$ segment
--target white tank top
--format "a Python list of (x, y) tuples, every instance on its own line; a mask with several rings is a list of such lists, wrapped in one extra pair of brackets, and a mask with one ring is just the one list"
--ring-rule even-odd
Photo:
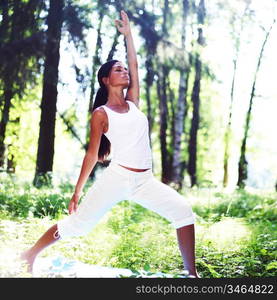
[(150, 147), (148, 119), (144, 113), (138, 109), (136, 105), (131, 101), (127, 100), (129, 107), (129, 111), (126, 113), (120, 113), (116, 112), (104, 105), (100, 106), (105, 109), (108, 117), (109, 127), (105, 135), (109, 140), (111, 144), (111, 149), (112, 161), (124, 166), (132, 168), (143, 169), (152, 168), (152, 152)]

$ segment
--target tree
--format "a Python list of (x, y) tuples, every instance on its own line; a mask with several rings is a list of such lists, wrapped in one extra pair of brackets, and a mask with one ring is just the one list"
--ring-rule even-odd
[(179, 86), (177, 106), (176, 112), (174, 120), (173, 155), (172, 164), (172, 176), (171, 180), (177, 184), (177, 188), (178, 190), (182, 188), (183, 178), (183, 166), (185, 162), (181, 161), (181, 144), (182, 138), (184, 131), (185, 118), (187, 113), (187, 88), (189, 73), (189, 64), (186, 58), (186, 36), (187, 20), (189, 12), (189, 0), (183, 0), (182, 19), (181, 47), (183, 53), (179, 68), (180, 79), (179, 80)]
[(247, 165), (248, 163), (246, 159), (246, 153), (248, 134), (250, 126), (251, 112), (252, 112), (253, 102), (255, 95), (255, 89), (258, 75), (261, 63), (263, 56), (264, 49), (267, 41), (268, 41), (269, 36), (274, 24), (275, 24), (276, 20), (274, 19), (271, 26), (270, 27), (267, 31), (264, 29), (265, 33), (265, 37), (261, 47), (255, 72), (250, 95), (250, 98), (248, 110), (246, 116), (245, 124), (244, 129), (244, 135), (242, 141), (240, 152), (240, 157), (238, 167), (238, 178), (237, 185), (240, 189), (245, 187), (245, 182), (247, 178)]
[(51, 174), (53, 162), (54, 154), (55, 127), (57, 95), (58, 71), (60, 56), (59, 52), (63, 19), (64, 0), (50, 0), (49, 12), (47, 19), (47, 39), (45, 53), (45, 60), (43, 78), (43, 86), (41, 108), (41, 115), (39, 136), (38, 145), (36, 169), (33, 184), (39, 187), (42, 183), (41, 179), (51, 182)]
[[(223, 167), (224, 171), (223, 178), (223, 185), (225, 188), (228, 184), (228, 167), (229, 157), (231, 138), (231, 134), (232, 118), (233, 108), (234, 96), (235, 84), (237, 72), (238, 59), (240, 50), (241, 40), (241, 35), (243, 31), (246, 17), (249, 12), (249, 6), (250, 2), (246, 1), (246, 5), (243, 14), (236, 19), (237, 13), (238, 12), (234, 12), (232, 16), (230, 21), (231, 31), (230, 33), (233, 38), (234, 42), (235, 53), (233, 61), (233, 71), (231, 87), (230, 92), (230, 101), (228, 119), (227, 127), (225, 132), (224, 139), (224, 156)], [(236, 28), (237, 22), (239, 24), (237, 30)]]
[[(163, 61), (159, 63), (158, 69), (157, 92), (159, 99), (160, 121), (160, 135), (159, 133), (161, 152), (162, 171), (161, 178), (162, 182), (167, 183), (170, 181), (171, 174), (170, 165), (170, 157), (168, 151), (167, 131), (169, 114), (168, 109), (168, 99), (167, 90), (168, 82), (169, 78), (168, 77), (170, 69), (168, 63), (167, 65), (165, 49), (163, 47), (163, 53), (162, 57)], [(169, 5), (168, 0), (164, 0), (162, 30), (163, 38), (167, 39), (168, 35), (167, 23), (168, 21)]]
[(89, 10), (87, 6), (77, 6), (74, 1), (55, 0), (50, 0), (50, 3), (47, 20), (47, 30), (46, 34), (47, 38), (45, 50), (45, 57), (43, 79), (43, 86), (41, 108), (41, 115), (39, 136), (38, 143), (37, 157), (35, 174), (33, 184), (38, 187), (44, 184), (51, 184), (52, 180), (52, 173), (54, 154), (55, 130), (57, 94), (58, 74), (58, 69), (60, 57), (59, 52), (63, 26), (65, 31), (69, 33), (69, 36), (74, 43), (77, 49), (79, 47), (83, 50), (86, 46), (83, 40), (84, 40), (83, 29), (89, 27), (89, 23), (86, 15)]
[[(193, 87), (192, 96), (193, 110), (193, 114), (191, 123), (189, 143), (188, 150), (189, 148), (188, 174), (189, 173), (191, 181), (191, 187), (197, 184), (197, 136), (199, 125), (199, 120), (200, 96), (201, 80), (202, 68), (202, 64), (199, 52), (196, 51), (194, 60), (195, 76)], [(198, 29), (198, 37), (197, 42), (200, 47), (204, 45), (204, 41), (202, 25), (204, 24), (205, 14), (205, 4), (204, 0), (200, 0), (199, 6), (197, 8), (197, 17), (199, 26)]]
[[(2, 15), (2, 20), (0, 26), (0, 79), (2, 91), (0, 101), (1, 112), (0, 131), (0, 167), (4, 167), (5, 159), (5, 142), (6, 130), (9, 120), (10, 110), (13, 105), (12, 100), (15, 96), (22, 96), (28, 83), (32, 82), (36, 82), (36, 73), (39, 69), (39, 65), (35, 59), (39, 59), (43, 47), (42, 36), (39, 30), (40, 23), (39, 16), (44, 4), (39, 0), (19, 1), (11, 1), (5, 0), (0, 3), (0, 11)], [(10, 159), (9, 164), (14, 169), (14, 163)], [(20, 119), (17, 117), (14, 121), (18, 124)]]

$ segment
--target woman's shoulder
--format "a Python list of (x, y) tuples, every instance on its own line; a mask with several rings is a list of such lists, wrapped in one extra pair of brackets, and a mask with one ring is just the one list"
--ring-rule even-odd
[(94, 109), (92, 113), (101, 115), (102, 114), (106, 114), (106, 112), (103, 105), (101, 106), (100, 106)]
[(92, 111), (92, 117), (95, 118), (105, 120), (107, 119), (107, 114), (104, 108), (102, 107), (104, 106), (99, 106), (101, 107), (98, 107)]

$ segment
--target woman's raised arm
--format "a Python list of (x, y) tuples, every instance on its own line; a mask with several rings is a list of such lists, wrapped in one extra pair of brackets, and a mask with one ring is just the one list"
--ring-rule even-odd
[(138, 107), (139, 105), (139, 85), (138, 66), (137, 57), (130, 26), (128, 15), (122, 9), (121, 14), (121, 16), (122, 20), (115, 20), (115, 22), (116, 26), (119, 31), (119, 32), (123, 34), (125, 38), (127, 47), (127, 54), (128, 66), (130, 78), (130, 82), (126, 95), (126, 99), (127, 99), (134, 102)]

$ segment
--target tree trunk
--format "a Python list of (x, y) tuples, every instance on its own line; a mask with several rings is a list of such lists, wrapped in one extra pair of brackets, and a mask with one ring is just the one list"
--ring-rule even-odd
[[(170, 161), (167, 143), (167, 137), (168, 115), (168, 111), (167, 83), (168, 75), (170, 70), (167, 64), (165, 57), (165, 50), (163, 50), (163, 55), (164, 61), (160, 64), (162, 64), (158, 72), (159, 72), (157, 85), (158, 89), (159, 104), (160, 116), (160, 142), (161, 148), (160, 146), (161, 152), (161, 181), (166, 184), (170, 182), (171, 173), (169, 161)], [(163, 10), (163, 19), (162, 30), (164, 38), (167, 38), (168, 34), (167, 25), (169, 8), (169, 4), (168, 0), (165, 0)]]
[(195, 77), (192, 94), (193, 112), (192, 120), (191, 125), (190, 131), (189, 148), (188, 146), (189, 151), (188, 172), (190, 176), (191, 183), (191, 187), (198, 184), (197, 179), (197, 137), (199, 125), (199, 119), (200, 97), (200, 91), (201, 69), (201, 62), (198, 54), (197, 53), (195, 60)]
[(35, 186), (40, 187), (41, 185), (53, 183), (51, 174), (53, 166), (54, 152), (55, 130), (57, 94), (58, 74), (58, 69), (60, 57), (59, 50), (60, 47), (61, 31), (63, 20), (63, 16), (64, 0), (50, 0), (50, 6), (47, 21), (48, 26), (47, 33), (47, 41), (45, 57), (45, 61), (43, 79), (43, 86), (41, 108), (41, 114), (39, 138), (38, 142), (37, 161), (35, 176), (33, 182)]
[[(154, 120), (152, 105), (151, 96), (150, 94), (151, 88), (153, 84), (154, 79), (153, 60), (153, 56), (150, 49), (147, 48), (146, 50), (147, 52), (145, 66), (146, 64), (146, 75), (145, 79), (146, 87), (145, 85), (146, 96), (147, 110), (147, 114), (149, 125), (149, 135), (150, 137), (152, 132)], [(150, 145), (152, 149), (152, 142), (150, 138)]]
[(228, 168), (229, 154), (229, 150), (231, 133), (232, 115), (234, 95), (234, 86), (236, 74), (237, 66), (238, 49), (237, 52), (236, 57), (233, 62), (234, 65), (232, 82), (231, 89), (231, 96), (230, 94), (231, 99), (230, 103), (229, 110), (228, 122), (226, 130), (224, 137), (224, 163), (223, 170), (224, 168), (223, 183), (223, 187), (226, 187), (228, 184)]
[(9, 5), (8, 0), (2, 0), (0, 4), (1, 10), (1, 15), (2, 17), (0, 25), (0, 37), (1, 43), (7, 42), (7, 39), (6, 40), (5, 37), (7, 38), (7, 35), (9, 24)]
[[(193, 113), (190, 131), (189, 148), (188, 172), (190, 176), (191, 183), (191, 187), (198, 184), (197, 175), (197, 137), (199, 125), (200, 115), (199, 117), (200, 105), (200, 88), (201, 84), (202, 64), (199, 53), (196, 51), (195, 60), (195, 77), (192, 94)], [(205, 12), (205, 5), (204, 0), (201, 0), (197, 9), (197, 14), (198, 24), (201, 24), (198, 28), (198, 36), (197, 43), (201, 46), (203, 46), (205, 42), (204, 41), (202, 26), (200, 26), (204, 24)]]
[(242, 16), (240, 19), (241, 21), (239, 32), (236, 34), (235, 30), (232, 31), (232, 33), (237, 35), (235, 36), (235, 51), (236, 51), (234, 60), (233, 61), (233, 74), (231, 87), (230, 96), (230, 102), (228, 120), (227, 126), (224, 137), (224, 153), (223, 172), (224, 170), (223, 179), (223, 187), (227, 187), (228, 183), (228, 176), (229, 172), (228, 171), (229, 151), (231, 135), (232, 115), (233, 108), (234, 94), (234, 90), (235, 82), (237, 71), (237, 65), (240, 47), (241, 41), (240, 37), (243, 30), (243, 27), (246, 13), (247, 13), (249, 7), (249, 3), (246, 3), (246, 6)]
[(2, 116), (0, 124), (0, 168), (5, 168), (5, 153), (6, 147), (4, 142), (5, 140), (6, 133), (6, 129), (9, 119), (9, 113), (11, 104), (11, 100), (13, 95), (12, 90), (8, 81), (5, 81), (4, 86), (4, 106), (2, 112)]
[(250, 98), (249, 106), (246, 117), (244, 132), (240, 153), (240, 156), (238, 168), (238, 178), (237, 185), (240, 189), (245, 187), (245, 183), (247, 179), (247, 165), (248, 163), (246, 159), (246, 150), (248, 134), (250, 126), (251, 113), (253, 104), (253, 100), (255, 96), (255, 90), (258, 72), (259, 72), (261, 62), (263, 55), (264, 49), (269, 36), (273, 26), (275, 22), (275, 20), (274, 19), (273, 23), (270, 28), (266, 33), (266, 35), (261, 48), (255, 73), (251, 91)]
[(169, 157), (167, 147), (167, 138), (166, 132), (167, 134), (168, 114), (167, 99), (166, 82), (166, 78), (168, 75), (168, 71), (169, 73), (168, 67), (162, 65), (159, 71), (159, 77), (157, 83), (157, 89), (158, 95), (160, 102), (159, 101), (160, 119), (160, 135), (161, 163), (162, 167), (160, 168), (162, 169), (161, 180), (163, 183), (168, 183), (170, 180), (170, 174)]
[[(6, 147), (5, 142), (7, 123), (8, 125), (12, 97), (14, 96), (14, 81), (13, 79), (16, 74), (16, 70), (15, 59), (11, 58), (3, 67), (4, 70), (3, 75), (3, 95), (4, 103), (2, 112), (1, 116), (0, 129), (0, 168), (5, 168), (5, 153)], [(19, 3), (15, 2), (13, 5), (13, 14), (10, 16), (11, 30), (10, 34), (8, 29), (9, 25), (9, 17), (7, 9), (8, 9), (6, 0), (3, 4), (3, 24), (1, 24), (1, 31), (3, 35), (0, 39), (5, 39), (10, 42), (16, 40), (21, 37), (22, 33), (20, 30), (18, 30), (17, 24), (20, 10)]]
[[(8, 152), (7, 159), (7, 173), (15, 173), (16, 165), (15, 157), (13, 153), (13, 150), (10, 151), (10, 148), (12, 148), (13, 144), (8, 144), (7, 147), (7, 154)], [(13, 140), (14, 138), (18, 139), (18, 131), (20, 124), (20, 117), (17, 117), (13, 120), (9, 120), (14, 124), (13, 127), (12, 134), (13, 136)]]
[(185, 118), (187, 110), (187, 102), (186, 98), (187, 90), (187, 83), (188, 71), (187, 64), (185, 60), (185, 56), (186, 46), (185, 44), (186, 40), (186, 36), (187, 18), (189, 10), (189, 0), (184, 0), (183, 3), (182, 26), (181, 48), (183, 49), (183, 58), (181, 62), (182, 64), (180, 67), (179, 93), (176, 112), (174, 119), (174, 125), (173, 148), (172, 173), (172, 177), (171, 179), (177, 186), (177, 190), (180, 190), (182, 188), (183, 178), (182, 170), (181, 153), (181, 142), (184, 129)]
[(167, 97), (169, 104), (170, 111), (169, 116), (169, 122), (170, 126), (169, 130), (170, 132), (168, 136), (169, 140), (169, 143), (170, 147), (168, 152), (169, 162), (168, 161), (170, 168), (169, 166), (170, 172), (170, 183), (172, 180), (172, 175), (173, 171), (172, 167), (173, 159), (173, 153), (174, 149), (173, 148), (175, 132), (175, 127), (174, 125), (176, 112), (175, 111), (175, 105), (176, 107), (175, 100), (175, 96), (174, 91), (170, 86), (170, 82), (169, 77), (168, 75), (167, 85), (168, 97)]

